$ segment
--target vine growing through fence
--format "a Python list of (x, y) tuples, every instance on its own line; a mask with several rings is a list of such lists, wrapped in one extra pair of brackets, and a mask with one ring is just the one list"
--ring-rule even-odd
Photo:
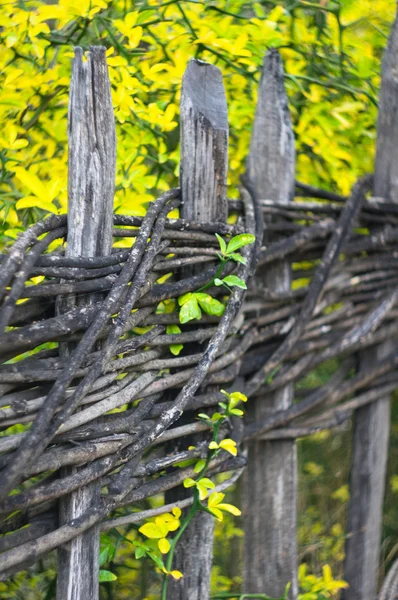
[[(237, 457), (237, 446), (235, 441), (229, 438), (220, 439), (220, 430), (223, 425), (228, 425), (230, 419), (235, 417), (242, 418), (244, 414), (243, 410), (237, 408), (239, 404), (247, 402), (247, 397), (240, 392), (229, 392), (221, 390), (225, 398), (224, 402), (219, 402), (220, 411), (213, 412), (212, 416), (202, 413), (198, 414), (198, 419), (203, 422), (210, 428), (212, 435), (208, 447), (207, 456), (198, 460), (189, 460), (174, 465), (183, 467), (194, 465), (193, 471), (194, 477), (186, 478), (183, 482), (184, 487), (193, 489), (192, 504), (187, 514), (181, 519), (181, 509), (177, 506), (155, 518), (150, 520), (136, 530), (145, 538), (132, 541), (118, 533), (116, 545), (111, 543), (105, 545), (100, 555), (100, 567), (105, 562), (113, 559), (116, 553), (119, 542), (123, 539), (135, 547), (135, 558), (140, 559), (147, 556), (163, 574), (163, 580), (161, 594), (161, 600), (167, 600), (168, 578), (180, 579), (184, 574), (177, 570), (172, 569), (174, 554), (178, 543), (192, 519), (200, 511), (207, 512), (219, 520), (223, 520), (223, 512), (228, 512), (237, 517), (242, 513), (238, 508), (228, 503), (223, 502), (225, 493), (214, 491), (215, 483), (206, 476), (212, 461), (223, 451)], [(100, 582), (111, 581), (117, 579), (114, 574), (106, 570), (100, 570)], [(169, 541), (168, 535), (175, 532), (174, 537)], [(166, 555), (165, 561), (161, 555)], [(195, 446), (188, 449), (195, 450)]]
[(179, 316), (180, 323), (183, 324), (195, 319), (199, 320), (202, 315), (202, 309), (207, 315), (220, 317), (224, 312), (224, 305), (210, 295), (203, 292), (213, 286), (225, 286), (230, 293), (232, 287), (237, 287), (241, 289), (247, 289), (246, 283), (236, 275), (228, 275), (220, 279), (222, 273), (228, 262), (233, 261), (242, 264), (246, 264), (246, 260), (237, 250), (247, 245), (254, 243), (256, 237), (252, 234), (247, 233), (243, 233), (233, 237), (228, 243), (228, 247), (225, 241), (220, 235), (216, 234), (220, 247), (220, 252), (218, 256), (220, 260), (220, 264), (213, 278), (196, 292), (190, 292), (179, 297), (178, 302), (180, 307)]

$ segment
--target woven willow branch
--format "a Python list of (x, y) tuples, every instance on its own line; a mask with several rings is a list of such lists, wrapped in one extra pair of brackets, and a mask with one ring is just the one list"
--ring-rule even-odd
[[(398, 207), (378, 199), (365, 199), (371, 182), (368, 177), (356, 184), (348, 201), (327, 195), (326, 202), (301, 200), (284, 206), (264, 199), (254, 202), (248, 190), (242, 189), (242, 200), (229, 203), (237, 224), (201, 223), (166, 217), (179, 204), (179, 190), (168, 191), (151, 205), (145, 218), (114, 215), (115, 240), (134, 238), (131, 248), (115, 247), (108, 257), (70, 258), (63, 255), (63, 246), (48, 253), (49, 244), (66, 236), (66, 216), (53, 216), (25, 231), (1, 259), (0, 365), (0, 516), (0, 575), (3, 579), (99, 522), (104, 530), (159, 514), (151, 510), (115, 518), (112, 512), (177, 486), (194, 473), (192, 468), (176, 469), (172, 466), (186, 459), (207, 456), (207, 441), (202, 441), (192, 450), (164, 451), (166, 442), (208, 430), (206, 424), (196, 421), (195, 410), (213, 410), (223, 396), (211, 386), (229, 387), (239, 377), (240, 389), (252, 397), (265, 394), (302, 378), (329, 359), (338, 359), (331, 379), (312, 390), (299, 389), (296, 404), (242, 430), (234, 423), (227, 425), (234, 440), (295, 438), (344, 424), (356, 408), (375, 401), (398, 387), (396, 352), (353, 376), (357, 351), (393, 337), (398, 331)], [(227, 304), (222, 318), (205, 316), (181, 328), (181, 333), (167, 333), (166, 325), (179, 324), (178, 312), (159, 312), (159, 303), (211, 283), (219, 266), (217, 234), (230, 237), (244, 231), (256, 234), (258, 244), (245, 248), (246, 265), (228, 264), (223, 275), (234, 272), (248, 283), (248, 291), (213, 286), (207, 291)], [(102, 489), (101, 501), (76, 520), (58, 527), (55, 512), (57, 499), (96, 480)], [(293, 262), (293, 287), (288, 293), (274, 293), (255, 286), (253, 274), (284, 258)], [(106, 292), (104, 299), (89, 306), (77, 306), (56, 317), (55, 298), (61, 294), (83, 295), (96, 291)], [(232, 460), (225, 453), (213, 461), (210, 474), (237, 469), (233, 482), (246, 462), (243, 454)], [(76, 348), (67, 358), (60, 359), (58, 342), (74, 341)], [(200, 273), (184, 278), (185, 266), (202, 265)], [(61, 467), (79, 465), (79, 471), (60, 478)], [(172, 344), (184, 344), (182, 353), (174, 357), (169, 349)], [(263, 225), (271, 241), (267, 248), (261, 247)], [(183, 411), (192, 418), (182, 426), (177, 422)], [(323, 193), (297, 184), (308, 196)], [(175, 400), (163, 397), (166, 390), (175, 390)], [(30, 278), (44, 275), (44, 281), (34, 284)], [(178, 504), (188, 506), (190, 499)]]

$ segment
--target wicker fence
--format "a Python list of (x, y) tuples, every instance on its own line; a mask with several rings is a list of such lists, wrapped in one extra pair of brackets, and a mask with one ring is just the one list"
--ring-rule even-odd
[[(217, 487), (222, 491), (243, 474), (247, 496), (243, 499), (245, 538), (244, 592), (281, 595), (287, 582), (292, 582), (291, 597), (296, 597), (296, 438), (355, 421), (345, 573), (350, 586), (344, 599), (369, 600), (375, 597), (389, 422), (389, 396), (398, 386), (398, 356), (393, 341), (398, 331), (398, 208), (394, 177), (398, 170), (398, 84), (394, 71), (398, 53), (398, 32), (395, 24), (384, 61), (375, 176), (359, 180), (348, 199), (295, 182), (294, 141), (279, 55), (273, 50), (265, 57), (246, 173), (239, 201), (226, 199), (228, 129), (227, 108), (220, 70), (197, 60), (190, 62), (184, 75), (181, 102), (181, 189), (169, 190), (151, 204), (144, 218), (114, 214), (115, 130), (104, 49), (92, 48), (85, 63), (80, 49), (76, 49), (71, 86), (69, 117), (69, 214), (50, 217), (28, 229), (1, 258), (1, 297), (0, 438), (0, 578), (4, 580), (58, 548), (57, 598), (98, 599), (98, 534), (192, 502), (180, 492), (183, 479), (195, 476), (192, 467), (176, 469), (173, 465), (208, 453), (208, 426), (197, 418), (198, 408), (211, 414), (223, 398), (219, 388), (243, 391), (249, 398), (246, 423), (231, 420), (225, 428), (241, 449), (236, 458), (222, 452), (210, 465), (209, 476), (228, 471), (231, 477)], [(200, 512), (186, 531), (175, 559), (185, 578), (169, 584), (169, 598), (205, 600), (209, 595), (213, 518)], [(206, 291), (226, 304), (221, 317), (203, 313), (199, 319), (182, 326), (177, 311), (158, 310), (167, 301), (210, 285)], [(256, 243), (243, 248), (244, 263), (227, 262), (221, 275), (217, 234), (227, 239), (242, 232), (256, 235)], [(294, 384), (333, 357), (337, 366), (328, 383), (294, 397)], [(159, 510), (131, 512), (143, 499), (165, 492), (168, 504)], [(214, 286), (214, 278), (230, 274), (246, 281), (248, 289)], [(392, 600), (398, 582), (393, 568), (380, 598)], [(135, 238), (130, 248), (112, 248), (112, 240)], [(68, 239), (66, 247), (50, 252), (47, 247), (55, 240)], [(178, 357), (170, 353), (170, 345), (184, 345)], [(29, 278), (43, 275), (45, 280), (33, 285)], [(181, 219), (167, 218), (178, 207)], [(171, 333), (169, 325), (179, 325), (181, 332)]]

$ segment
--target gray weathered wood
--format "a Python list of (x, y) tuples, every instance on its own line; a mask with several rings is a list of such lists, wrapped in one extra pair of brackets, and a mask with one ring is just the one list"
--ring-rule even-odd
[(227, 213), (226, 185), (227, 175), (228, 133), (227, 107), (221, 72), (217, 67), (198, 60), (190, 60), (183, 78), (181, 97), (181, 153), (180, 176), (183, 203), (182, 214), (184, 218), (202, 221), (226, 221)]
[[(247, 593), (265, 593), (271, 596), (282, 596), (287, 582), (292, 582), (291, 593), (292, 598), (297, 597), (296, 564), (296, 492), (297, 482), (295, 441), (256, 441), (249, 445), (247, 469), (245, 473), (243, 507), (245, 537), (243, 590)], [(294, 138), (283, 80), (283, 68), (281, 58), (276, 50), (271, 50), (264, 59), (247, 167), (247, 177), (257, 198), (287, 203), (293, 199), (295, 170), (295, 153)], [(292, 402), (292, 386), (288, 385), (276, 393), (254, 401), (248, 398), (248, 420), (263, 419), (275, 411), (288, 409)], [(273, 291), (289, 291), (291, 282), (289, 263), (281, 261), (271, 267), (260, 268), (255, 282), (260, 291), (267, 288)]]
[[(183, 78), (181, 98), (181, 154), (180, 177), (183, 203), (181, 213), (183, 218), (195, 220), (227, 222), (226, 181), (227, 177), (228, 127), (226, 98), (220, 70), (215, 66), (196, 60), (190, 60)], [(214, 518), (206, 513), (198, 513), (189, 525), (177, 547), (173, 568), (180, 570), (185, 575), (180, 581), (170, 580), (167, 597), (172, 600), (205, 600), (209, 599), (214, 526)]]
[(391, 30), (387, 47), (383, 58), (382, 75), (377, 131), (377, 146), (375, 166), (375, 176), (374, 189), (375, 195), (394, 202), (398, 202), (398, 159), (396, 151), (398, 136), (398, 20), (397, 16)]
[(377, 600), (396, 600), (398, 597), (398, 560), (396, 560), (391, 567), (384, 581), (379, 595)]
[[(91, 257), (109, 254), (112, 246), (112, 231), (116, 144), (114, 119), (104, 47), (92, 47), (84, 63), (81, 48), (75, 48), (69, 103), (68, 126), (69, 149), (68, 160), (68, 233), (66, 255), (70, 257)], [(57, 599), (62, 600), (98, 600), (99, 542), (99, 527), (94, 527), (59, 549), (58, 558)], [(84, 513), (98, 498), (100, 490), (94, 483), (78, 490), (60, 501), (59, 519), (61, 524)], [(73, 304), (86, 304), (98, 300), (98, 295), (86, 296), (81, 298), (69, 297), (58, 302), (58, 309), (61, 313)], [(67, 355), (71, 348), (65, 345), (60, 350)], [(69, 467), (68, 474), (75, 472), (77, 467)]]
[[(357, 410), (354, 418), (352, 459), (350, 481), (350, 498), (348, 513), (345, 570), (344, 576), (350, 587), (343, 591), (344, 600), (373, 600), (376, 596), (382, 525), (382, 516), (390, 423), (390, 398), (386, 398)], [(383, 62), (381, 91), (377, 132), (377, 144), (374, 189), (375, 195), (391, 202), (398, 202), (398, 20), (396, 19), (392, 29)], [(380, 346), (362, 353), (361, 369), (366, 369), (393, 351), (393, 344), (389, 341)]]

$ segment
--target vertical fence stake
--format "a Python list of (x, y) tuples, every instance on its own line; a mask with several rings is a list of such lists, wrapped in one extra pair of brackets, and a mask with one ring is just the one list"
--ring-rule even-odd
[[(350, 481), (350, 498), (348, 510), (345, 568), (344, 576), (350, 587), (343, 591), (343, 600), (373, 600), (376, 596), (382, 525), (384, 495), (390, 423), (390, 398), (387, 397), (357, 410), (354, 417), (353, 430), (353, 446)], [(398, 16), (392, 28), (383, 61), (381, 90), (377, 131), (377, 142), (374, 189), (375, 196), (381, 197), (390, 202), (398, 202), (398, 77), (397, 73), (398, 59)], [(378, 347), (361, 352), (361, 369), (366, 369), (392, 352), (394, 348), (391, 340)]]
[[(281, 596), (287, 583), (291, 581), (291, 598), (297, 597), (296, 553), (296, 492), (297, 482), (295, 441), (256, 441), (249, 444), (248, 463), (244, 478), (243, 507), (245, 538), (243, 586), (244, 593), (265, 593), (271, 596)], [(271, 50), (264, 59), (247, 167), (247, 178), (257, 199), (270, 199), (286, 204), (294, 198), (295, 156), (294, 138), (283, 80), (283, 68), (281, 59), (277, 50)], [(293, 385), (288, 385), (274, 394), (255, 399), (248, 398), (248, 418), (252, 420), (263, 419), (273, 412), (286, 409), (291, 405), (293, 397)], [(281, 260), (274, 266), (258, 270), (256, 278), (259, 294), (265, 287), (277, 292), (290, 291), (291, 279), (289, 263)]]
[[(69, 104), (68, 125), (68, 230), (66, 256), (75, 256), (92, 257), (110, 254), (112, 244), (113, 209), (116, 143), (114, 119), (104, 47), (91, 47), (85, 63), (81, 48), (76, 48), (73, 64)], [(59, 549), (58, 556), (57, 599), (62, 600), (98, 600), (99, 544), (99, 527), (94, 527)], [(74, 492), (60, 501), (60, 523), (77, 517), (99, 500), (100, 488), (94, 483)], [(98, 299), (98, 294), (80, 297), (58, 298), (57, 309), (62, 312), (76, 304), (85, 305)], [(70, 344), (63, 344), (59, 351), (65, 356), (71, 349)], [(77, 467), (68, 467), (68, 473), (76, 472)]]
[[(181, 217), (192, 220), (227, 222), (226, 182), (227, 178), (228, 127), (226, 101), (221, 72), (217, 67), (198, 60), (190, 60), (183, 78), (181, 97), (181, 153), (180, 176), (182, 199)], [(214, 518), (209, 514), (201, 512), (194, 517), (177, 546), (173, 568), (180, 570), (185, 575), (180, 581), (170, 580), (167, 597), (172, 600), (205, 600), (209, 599), (214, 527)]]

